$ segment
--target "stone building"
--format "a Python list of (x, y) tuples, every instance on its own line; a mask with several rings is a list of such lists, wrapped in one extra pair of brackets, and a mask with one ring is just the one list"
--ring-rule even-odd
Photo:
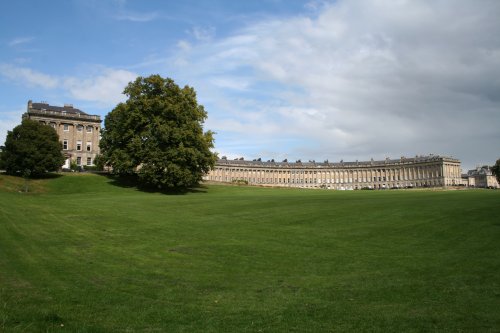
[(500, 188), (500, 186), (495, 176), (492, 172), (490, 166), (482, 166), (472, 170), (469, 170), (467, 174), (462, 176), (466, 181), (466, 185), (470, 187), (485, 188)]
[(72, 160), (79, 166), (93, 166), (96, 155), (99, 154), (99, 143), (101, 128), (101, 120), (99, 115), (90, 115), (74, 107), (70, 103), (63, 106), (54, 106), (50, 105), (45, 102), (37, 103), (33, 103), (30, 99), (27, 106), (27, 112), (23, 115), (23, 119), (27, 118), (53, 127), (56, 131), (62, 144), (63, 152), (66, 156), (66, 160), (62, 168), (69, 168)]
[(308, 188), (322, 188), (342, 190), (350, 190), (366, 188), (374, 189), (393, 188), (425, 187), (455, 186), (461, 184), (461, 170), (460, 161), (454, 158), (431, 155), (429, 156), (417, 156), (412, 158), (388, 159), (379, 161), (347, 162), (331, 163), (327, 161), (319, 163), (313, 161), (307, 162), (276, 162), (272, 161), (264, 162), (259, 160), (247, 161), (241, 159), (233, 160), (221, 159), (217, 161), (215, 168), (204, 177), (205, 180), (220, 182), (243, 182), (257, 185)]

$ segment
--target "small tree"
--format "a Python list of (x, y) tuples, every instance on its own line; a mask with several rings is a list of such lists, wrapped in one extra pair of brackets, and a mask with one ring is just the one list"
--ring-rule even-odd
[(500, 159), (497, 159), (497, 160), (494, 166), (491, 167), (492, 172), (496, 177), (497, 180), (500, 184)]
[(2, 165), (5, 169), (7, 173), (14, 175), (21, 175), (26, 178), (32, 176), (40, 176), (47, 172), (58, 170), (63, 164), (65, 159), (62, 153), (62, 147), (57, 134), (53, 128), (25, 118), (20, 125), (16, 126), (13, 130), (8, 132), (5, 143), (5, 148), (1, 155)]
[(202, 105), (198, 105), (194, 89), (188, 86), (181, 88), (170, 78), (165, 79), (157, 74), (146, 78), (140, 77), (128, 84), (124, 91), (128, 98), (127, 102), (118, 104), (105, 118), (105, 127), (100, 144), (103, 163), (112, 167), (114, 173), (121, 175), (137, 174), (142, 183), (162, 188), (187, 188), (198, 184), (204, 174), (214, 167), (217, 155), (209, 150), (213, 147), (213, 131), (203, 132), (202, 125), (207, 115)]
[(70, 163), (70, 170), (74, 172), (77, 171), (79, 171), (80, 167), (75, 160), (71, 160)]
[(105, 166), (105, 161), (102, 156), (103, 155), (97, 154), (94, 159), (95, 169), (97, 171), (103, 171)]

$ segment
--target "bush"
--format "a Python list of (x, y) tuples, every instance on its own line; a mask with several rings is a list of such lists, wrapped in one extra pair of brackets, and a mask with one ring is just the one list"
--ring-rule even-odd
[(248, 185), (248, 181), (243, 179), (234, 179), (233, 178), (232, 183), (239, 185)]
[(86, 171), (102, 171), (102, 169), (98, 169), (100, 168), (96, 165), (89, 166), (85, 165), (84, 167), (83, 165), (83, 169)]

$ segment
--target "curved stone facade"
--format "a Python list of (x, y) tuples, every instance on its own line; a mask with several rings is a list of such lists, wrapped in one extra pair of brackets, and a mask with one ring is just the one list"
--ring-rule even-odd
[(219, 159), (214, 169), (203, 178), (206, 180), (220, 182), (243, 182), (254, 185), (311, 188), (323, 188), (341, 190), (349, 190), (367, 188), (375, 189), (390, 188), (425, 187), (434, 187), (459, 185), (461, 181), (461, 172), (460, 161), (454, 158), (431, 155), (432, 156), (419, 156), (411, 158), (389, 159), (381, 161), (347, 162), (333, 163), (299, 162), (292, 163), (286, 162), (271, 162)]

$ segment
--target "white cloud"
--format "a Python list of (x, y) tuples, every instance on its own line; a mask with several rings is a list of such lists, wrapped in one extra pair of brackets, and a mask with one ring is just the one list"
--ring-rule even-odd
[(26, 111), (26, 107), (20, 107), (19, 109), (13, 110), (2, 111), (1, 115), (0, 128), (0, 145), (4, 145), (7, 134), (7, 132), (12, 130), (13, 128), (21, 123), (22, 114)]
[(127, 0), (114, 0), (109, 3), (100, 1), (96, 2), (85, 2), (86, 5), (91, 7), (98, 8), (103, 8), (100, 6), (105, 6), (103, 7), (113, 11), (112, 17), (117, 20), (121, 20), (135, 22), (149, 22), (160, 18), (160, 13), (156, 11), (148, 12), (141, 12), (127, 9)]
[(177, 47), (182, 51), (186, 52), (191, 50), (191, 44), (188, 42), (184, 40), (182, 40), (177, 43)]
[(327, 0), (311, 0), (305, 4), (305, 8), (306, 8), (313, 11), (317, 11), (322, 9), (327, 6), (331, 3)]
[[(301, 138), (313, 140), (314, 147), (301, 152), (319, 154), (310, 158), (333, 158), (339, 155), (346, 159), (393, 156), (403, 154), (434, 153), (455, 155), (468, 163), (473, 159), (496, 158), (500, 134), (500, 79), (500, 40), (496, 37), (500, 32), (500, 3), (496, 1), (391, 1), (338, 1), (328, 6), (313, 1), (309, 4), (319, 11), (315, 17), (295, 17), (257, 23), (247, 27), (230, 37), (210, 44), (192, 45), (188, 55), (183, 55), (185, 75), (196, 82), (210, 81), (225, 90), (214, 93), (207, 87), (206, 97), (216, 106), (231, 104), (233, 109), (249, 111), (237, 103), (241, 96), (232, 93), (241, 77), (248, 99), (259, 98), (255, 106), (266, 110), (260, 124), (267, 128), (276, 124)], [(245, 126), (233, 126), (243, 137), (253, 140), (258, 122)], [(226, 117), (239, 117), (238, 112), (215, 108)], [(290, 147), (276, 146), (271, 137), (267, 145), (276, 149), (297, 149), (297, 145)], [(232, 80), (220, 80), (221, 74), (225, 77), (232, 75)]]
[(12, 40), (7, 44), (12, 47), (19, 45), (24, 44), (25, 44), (29, 43), (35, 39), (32, 37), (19, 37)]
[(189, 34), (193, 36), (196, 40), (206, 42), (211, 40), (215, 35), (216, 30), (215, 27), (210, 26), (208, 27), (204, 27), (196, 26), (191, 28), (188, 32)]
[(59, 81), (56, 77), (39, 72), (26, 67), (20, 67), (8, 64), (0, 64), (0, 75), (1, 75), (9, 79), (31, 87), (36, 86), (47, 89), (53, 89), (58, 85)]
[(217, 87), (225, 89), (231, 89), (243, 91), (247, 90), (249, 85), (249, 80), (244, 78), (235, 78), (231, 76), (219, 76), (211, 79), (210, 82)]
[(26, 67), (20, 67), (9, 64), (0, 64), (0, 74), (8, 79), (30, 87), (41, 87), (50, 90), (56, 90), (63, 95), (68, 94), (73, 98), (78, 100), (95, 102), (101, 106), (112, 106), (126, 99), (122, 93), (127, 84), (136, 79), (138, 75), (130, 71), (119, 69), (108, 68), (100, 66), (88, 68), (89, 75), (79, 76), (59, 77), (42, 73)]
[(72, 77), (64, 79), (64, 87), (70, 94), (74, 98), (80, 100), (97, 102), (102, 105), (107, 106), (111, 106), (123, 101), (127, 98), (122, 93), (128, 83), (136, 79), (138, 75), (129, 71), (117, 69), (102, 68), (99, 75), (82, 78)]
[(155, 12), (144, 13), (125, 11), (115, 15), (114, 18), (118, 20), (122, 20), (134, 22), (147, 22), (155, 20), (159, 18), (160, 17), (159, 13)]

